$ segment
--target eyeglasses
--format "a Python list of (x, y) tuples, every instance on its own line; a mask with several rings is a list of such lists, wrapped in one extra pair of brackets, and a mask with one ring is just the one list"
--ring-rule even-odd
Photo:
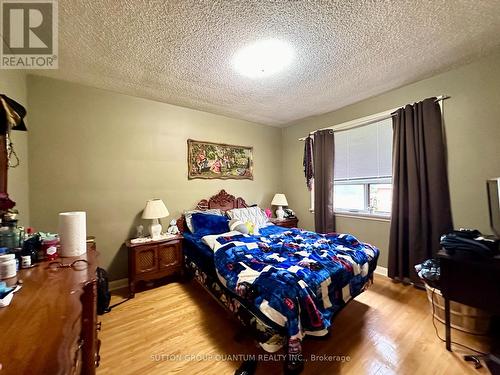
[(48, 266), (50, 270), (51, 269), (54, 270), (60, 268), (71, 268), (78, 271), (84, 270), (88, 268), (89, 262), (86, 260), (82, 259), (78, 259), (69, 264), (65, 264), (61, 262), (50, 262)]

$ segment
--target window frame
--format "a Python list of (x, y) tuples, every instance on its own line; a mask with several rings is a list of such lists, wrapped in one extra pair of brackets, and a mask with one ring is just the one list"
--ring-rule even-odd
[[(325, 129), (332, 129), (335, 131), (340, 131), (349, 130), (358, 127), (369, 125), (392, 117), (393, 112), (399, 109), (401, 107), (396, 107), (389, 110), (371, 115), (345, 122)], [(386, 221), (390, 220), (391, 212), (386, 215), (365, 214), (361, 212), (344, 211), (336, 210), (334, 208), (334, 215), (349, 217), (354, 217), (377, 220)], [(313, 179), (312, 189), (309, 192), (310, 213), (314, 213), (315, 202), (314, 200), (315, 188)], [(438, 101), (442, 112), (443, 110), (442, 101)], [(305, 138), (299, 138), (299, 140), (304, 140)], [(334, 184), (335, 186), (335, 179)]]
[(334, 208), (334, 214), (344, 215), (349, 216), (354, 216), (369, 217), (389, 219), (391, 216), (391, 212), (381, 211), (376, 211), (371, 209), (370, 204), (371, 200), (370, 193), (370, 185), (383, 184), (392, 184), (392, 176), (384, 176), (384, 177), (357, 179), (350, 179), (334, 180), (334, 190), (336, 185), (363, 185), (364, 191), (364, 209), (361, 210), (357, 209), (346, 209)]

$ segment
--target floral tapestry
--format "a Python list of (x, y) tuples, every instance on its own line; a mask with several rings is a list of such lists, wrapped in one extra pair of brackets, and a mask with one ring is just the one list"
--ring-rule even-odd
[(199, 178), (204, 179), (253, 179), (253, 148), (251, 147), (223, 144), (209, 142), (197, 141), (188, 139), (188, 178), (191, 179)]

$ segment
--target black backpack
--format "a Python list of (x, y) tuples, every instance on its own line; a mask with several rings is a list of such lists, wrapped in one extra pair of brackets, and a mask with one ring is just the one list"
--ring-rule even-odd
[(129, 300), (129, 297), (122, 301), (110, 306), (111, 294), (109, 290), (109, 284), (107, 271), (97, 266), (96, 272), (97, 282), (97, 314), (102, 315), (111, 311), (111, 309)]
[(96, 271), (97, 281), (97, 312), (100, 316), (111, 310), (110, 306), (111, 293), (110, 295), (108, 276), (107, 272), (103, 268), (97, 267)]

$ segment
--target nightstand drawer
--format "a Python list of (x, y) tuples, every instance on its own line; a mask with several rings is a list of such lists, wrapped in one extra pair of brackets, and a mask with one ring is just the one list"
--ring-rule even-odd
[(159, 269), (172, 268), (172, 267), (181, 266), (182, 262), (182, 255), (181, 250), (180, 243), (169, 245), (162, 245), (158, 246), (158, 259)]
[(151, 272), (157, 270), (158, 265), (157, 256), (157, 245), (145, 245), (135, 249), (135, 260), (136, 270), (135, 270), (138, 274)]

